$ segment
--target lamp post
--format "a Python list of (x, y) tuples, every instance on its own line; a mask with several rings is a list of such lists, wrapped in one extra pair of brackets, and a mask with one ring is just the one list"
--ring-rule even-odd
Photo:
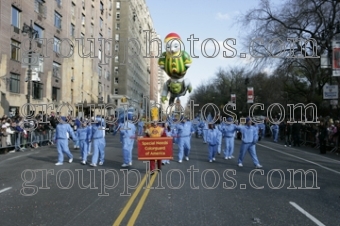
[(27, 80), (27, 94), (26, 99), (27, 97), (27, 115), (28, 113), (31, 117), (30, 110), (30, 104), (31, 86), (31, 77), (32, 71), (31, 66), (32, 48), (32, 39), (33, 39), (38, 36), (38, 31), (34, 30), (33, 26), (32, 25), (32, 19), (30, 25), (30, 26), (25, 23), (24, 23), (22, 31), (23, 35), (25, 35), (27, 34), (30, 40), (29, 45), (28, 63)]

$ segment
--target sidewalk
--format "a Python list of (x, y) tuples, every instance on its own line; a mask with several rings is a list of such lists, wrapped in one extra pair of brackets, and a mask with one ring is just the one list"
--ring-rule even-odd
[[(327, 147), (327, 153), (325, 154), (320, 154), (320, 152), (319, 148), (313, 148), (310, 144), (306, 144), (304, 145), (300, 145), (300, 147), (291, 145), (293, 146), (289, 147), (289, 146), (286, 147), (287, 149), (292, 148), (315, 154), (318, 154), (323, 156), (326, 157), (338, 160), (340, 161), (340, 147), (339, 150), (336, 152), (330, 153), (331, 147)], [(273, 139), (269, 138), (271, 137), (266, 137), (261, 139), (267, 142), (273, 142), (274, 144)], [(285, 142), (284, 141), (279, 139), (277, 143), (275, 143), (281, 145), (284, 147)]]

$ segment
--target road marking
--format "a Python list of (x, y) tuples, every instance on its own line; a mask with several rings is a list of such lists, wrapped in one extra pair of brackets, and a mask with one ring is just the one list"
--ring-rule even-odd
[(12, 187), (10, 187), (0, 190), (0, 193), (2, 193), (8, 190), (12, 189)]
[(298, 205), (295, 203), (290, 201), (289, 203), (303, 214), (315, 223), (316, 225), (321, 226), (326, 226), (322, 223), (317, 219), (302, 208)]
[(133, 194), (130, 198), (128, 202), (125, 206), (124, 208), (114, 223), (113, 226), (119, 226), (126, 215), (131, 206), (139, 193), (142, 188), (144, 183), (145, 183), (147, 176), (147, 174), (146, 173), (142, 180)]
[(9, 158), (1, 161), (0, 162), (1, 163), (12, 160), (23, 157), (30, 156), (31, 155), (40, 153), (40, 151), (34, 151), (36, 152), (31, 152), (27, 154), (20, 155)]
[(324, 169), (328, 170), (332, 172), (340, 175), (340, 172), (324, 166), (319, 164), (312, 161), (310, 161), (306, 159), (290, 154), (278, 150), (264, 145), (258, 144), (256, 144), (263, 147), (280, 153), (286, 155), (299, 159), (304, 161), (318, 166)]
[(150, 183), (144, 192), (140, 200), (131, 217), (127, 225), (134, 225), (144, 204), (147, 197), (151, 189), (150, 189), (155, 180), (156, 176), (157, 178), (158, 171), (156, 171), (153, 176), (150, 182)]

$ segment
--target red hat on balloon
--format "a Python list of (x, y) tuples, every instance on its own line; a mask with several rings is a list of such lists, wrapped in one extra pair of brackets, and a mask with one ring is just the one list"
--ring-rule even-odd
[(170, 33), (165, 37), (164, 41), (166, 44), (169, 40), (173, 39), (177, 39), (180, 40), (181, 39), (179, 35), (175, 33)]

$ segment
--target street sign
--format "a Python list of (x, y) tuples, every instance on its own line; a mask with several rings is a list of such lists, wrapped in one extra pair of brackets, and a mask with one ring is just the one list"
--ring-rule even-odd
[(332, 49), (333, 55), (332, 66), (333, 76), (340, 76), (340, 40), (334, 40), (332, 44), (333, 50)]
[(231, 94), (231, 103), (236, 104), (236, 94)]
[(331, 85), (325, 84), (323, 88), (323, 99), (330, 99), (328, 100), (334, 99), (338, 99), (338, 85)]

